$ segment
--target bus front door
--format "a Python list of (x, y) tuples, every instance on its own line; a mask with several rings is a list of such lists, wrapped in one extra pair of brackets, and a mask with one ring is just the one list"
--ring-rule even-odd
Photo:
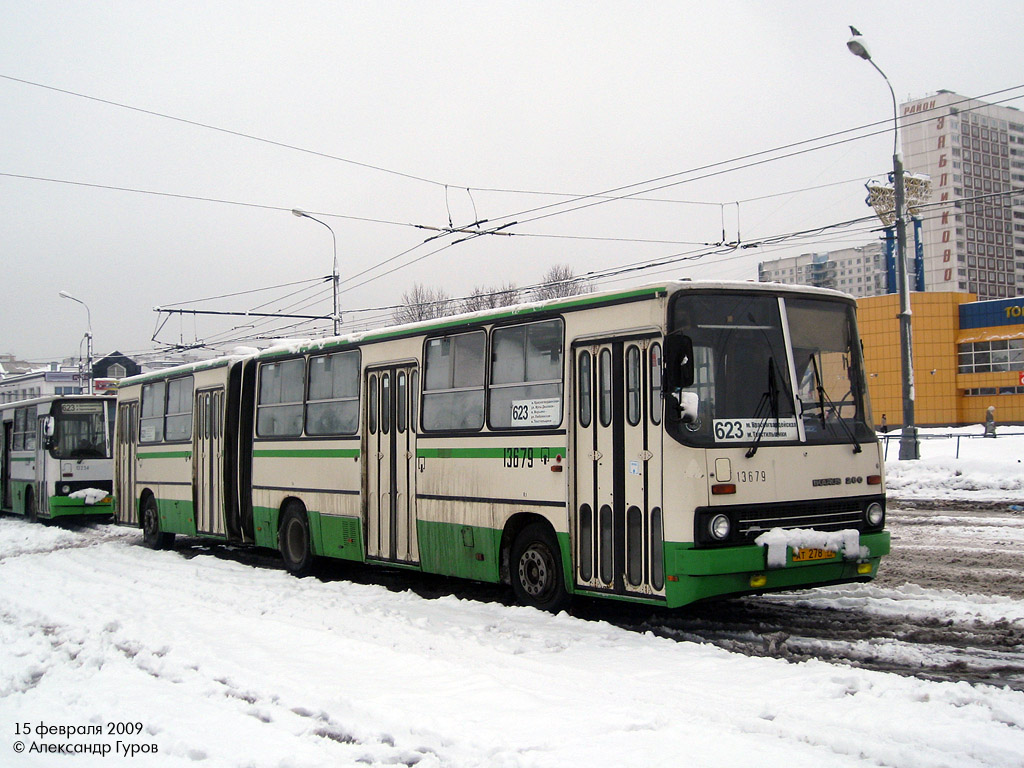
[(648, 336), (574, 344), (574, 456), (574, 537), (576, 585), (585, 590), (656, 597), (664, 590), (662, 533), (660, 391), (652, 398), (655, 382), (660, 387), (660, 344)]
[(115, 456), (115, 470), (116, 518), (119, 523), (134, 525), (138, 523), (138, 512), (135, 496), (136, 447), (137, 443), (138, 401), (120, 403), (118, 407), (114, 452)]
[(366, 437), (367, 450), (364, 464), (366, 473), (366, 556), (371, 559), (414, 564), (419, 562), (415, 509), (416, 393), (418, 373), (414, 366), (393, 366), (368, 370), (366, 377), (367, 402)]
[(197, 391), (195, 395), (193, 442), (193, 486), (196, 529), (198, 533), (224, 536), (225, 532), (223, 481), (223, 456), (224, 388)]

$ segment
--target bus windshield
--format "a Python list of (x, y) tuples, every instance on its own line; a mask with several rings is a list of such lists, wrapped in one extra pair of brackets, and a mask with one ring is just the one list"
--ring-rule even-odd
[(52, 416), (54, 420), (54, 433), (49, 444), (51, 455), (58, 459), (110, 458), (110, 444), (108, 438), (108, 421), (106, 404), (102, 401), (63, 401), (54, 404)]
[(674, 394), (677, 399), (685, 392), (696, 396), (696, 417), (687, 423), (680, 419), (669, 419), (669, 433), (684, 443), (706, 446), (755, 445), (768, 442), (851, 443), (872, 438), (864, 397), (863, 375), (853, 307), (847, 303), (815, 298), (784, 298), (762, 293), (680, 295), (671, 309), (670, 335), (686, 339), (693, 378)]

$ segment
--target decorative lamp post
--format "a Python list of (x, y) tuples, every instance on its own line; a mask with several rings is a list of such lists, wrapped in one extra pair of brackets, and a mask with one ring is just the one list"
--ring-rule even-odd
[(911, 311), (906, 256), (907, 235), (906, 230), (904, 172), (901, 154), (899, 148), (899, 128), (897, 99), (889, 79), (873, 60), (863, 38), (857, 29), (851, 26), (852, 37), (847, 43), (848, 49), (855, 55), (869, 62), (884, 79), (892, 97), (894, 118), (893, 181), (897, 258), (897, 279), (900, 302), (899, 324), (900, 334), (903, 411), (903, 427), (900, 442), (899, 460), (914, 460), (920, 458), (919, 445), (914, 413), (915, 392), (912, 349)]
[(93, 394), (92, 360), (93, 356), (93, 335), (91, 325), (91, 313), (87, 304), (83, 301), (73, 296), (65, 291), (61, 290), (58, 294), (62, 297), (73, 301), (83, 305), (86, 309), (87, 315), (87, 332), (85, 336), (86, 340), (86, 365), (88, 388), (88, 394)]
[(325, 222), (299, 209), (292, 209), (292, 214), (297, 217), (310, 219), (326, 227), (331, 233), (334, 252), (333, 261), (332, 277), (333, 297), (333, 331), (334, 335), (338, 335), (340, 326), (339, 297), (338, 298), (339, 278), (336, 237), (332, 228)]

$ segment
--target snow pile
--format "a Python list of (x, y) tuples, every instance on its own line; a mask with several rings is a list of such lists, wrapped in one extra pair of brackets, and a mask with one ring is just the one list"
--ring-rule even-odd
[(85, 488), (68, 494), (68, 498), (77, 499), (83, 499), (86, 506), (91, 506), (102, 501), (110, 495), (108, 491), (92, 488)]
[(943, 499), (1020, 502), (1024, 499), (1024, 427), (1001, 427), (995, 439), (980, 437), (981, 426), (950, 429), (919, 429), (921, 459), (917, 461), (899, 461), (899, 437), (890, 433), (886, 459), (886, 489), (896, 499)]
[(854, 529), (848, 529), (832, 532), (826, 532), (809, 529), (791, 529), (775, 528), (758, 536), (753, 543), (767, 548), (767, 563), (769, 568), (782, 568), (787, 564), (787, 553), (789, 549), (796, 551), (802, 548), (809, 548), (842, 552), (845, 559), (854, 560), (868, 557), (870, 553), (869, 548), (860, 546), (860, 533)]

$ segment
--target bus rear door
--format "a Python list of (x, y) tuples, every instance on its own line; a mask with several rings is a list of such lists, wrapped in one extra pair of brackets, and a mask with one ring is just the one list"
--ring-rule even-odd
[(419, 562), (415, 509), (416, 404), (417, 370), (415, 366), (405, 365), (370, 369), (366, 375), (367, 406), (366, 497), (366, 553), (368, 558), (412, 564)]
[(200, 533), (225, 536), (223, 467), (224, 447), (223, 433), (224, 421), (224, 388), (197, 391), (195, 395), (193, 442), (193, 468), (194, 476), (193, 487), (196, 530)]

